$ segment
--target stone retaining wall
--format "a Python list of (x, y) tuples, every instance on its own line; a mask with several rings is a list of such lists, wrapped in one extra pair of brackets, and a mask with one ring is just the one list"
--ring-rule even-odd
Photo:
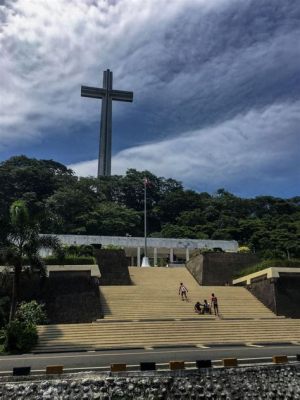
[(290, 274), (284, 275), (284, 274), (277, 278), (267, 279), (263, 277), (258, 278), (252, 281), (251, 284), (246, 286), (248, 290), (277, 315), (281, 315), (292, 318), (300, 318), (300, 306), (299, 308), (300, 300), (300, 278), (299, 274)]
[(156, 400), (161, 399), (165, 400), (218, 399), (231, 400), (254, 399), (300, 399), (300, 368), (299, 363), (291, 366), (253, 367), (229, 369), (207, 369), (200, 372), (191, 372), (155, 374), (141, 374), (135, 377), (133, 373), (123, 374), (123, 376), (111, 376), (93, 373), (87, 374), (78, 374), (51, 380), (47, 377), (39, 378), (44, 380), (27, 381), (23, 378), (20, 383), (17, 379), (4, 382), (0, 380), (0, 398), (7, 399), (48, 400), (52, 399), (65, 400), (104, 400), (117, 399)]
[(103, 317), (101, 307), (98, 283), (98, 278), (91, 277), (89, 271), (82, 271), (82, 273), (78, 272), (73, 274), (69, 272), (62, 272), (52, 273), (42, 293), (42, 297), (46, 305), (47, 315), (50, 323), (88, 323)]
[(99, 282), (100, 286), (103, 285), (130, 285), (131, 281), (128, 268), (128, 261), (125, 254), (125, 250), (116, 250), (100, 249), (95, 250), (95, 254), (100, 271), (101, 277)]
[(252, 254), (234, 253), (224, 253), (220, 252), (200, 254), (198, 250), (192, 254), (192, 256), (186, 265), (186, 267), (200, 285), (224, 285), (228, 282), (230, 285), (234, 276), (239, 272), (247, 267), (257, 264), (259, 260), (256, 255)]
[[(90, 271), (63, 272), (54, 272), (50, 274), (49, 278), (46, 277), (40, 278), (38, 274), (32, 274), (22, 273), (20, 284), (20, 301), (27, 301), (36, 300), (45, 304), (47, 315), (49, 322), (53, 324), (60, 323), (88, 323), (104, 316), (101, 308), (98, 279), (90, 276)], [(12, 276), (8, 276), (0, 287), (0, 296), (11, 296)]]

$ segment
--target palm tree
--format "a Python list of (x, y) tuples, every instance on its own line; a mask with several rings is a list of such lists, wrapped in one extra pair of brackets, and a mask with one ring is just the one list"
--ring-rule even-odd
[(17, 200), (10, 206), (10, 222), (11, 228), (7, 238), (6, 244), (2, 251), (3, 256), (7, 264), (13, 266), (13, 284), (9, 319), (11, 322), (14, 318), (19, 297), (20, 276), (25, 262), (33, 269), (40, 271), (42, 274), (44, 271), (44, 263), (39, 253), (42, 248), (49, 248), (56, 249), (60, 247), (59, 241), (56, 237), (50, 236), (39, 236), (39, 224), (30, 218), (27, 206), (22, 200)]

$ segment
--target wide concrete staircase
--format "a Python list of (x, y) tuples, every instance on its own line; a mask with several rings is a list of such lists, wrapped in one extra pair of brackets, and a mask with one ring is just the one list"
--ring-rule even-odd
[[(130, 267), (130, 274), (133, 286), (104, 286), (100, 288), (100, 298), (104, 313), (105, 320), (128, 320), (167, 319), (188, 319), (192, 318), (211, 319), (215, 317), (211, 316), (197, 316), (194, 312), (194, 305), (198, 300), (202, 305), (205, 298), (209, 302), (213, 292), (218, 298), (221, 318), (275, 318), (274, 314), (244, 288), (240, 287), (226, 287), (200, 286), (186, 268), (142, 268)], [(178, 292), (180, 281), (189, 289), (188, 296), (189, 302), (181, 301)]]
[[(104, 312), (104, 319), (87, 324), (65, 324), (42, 326), (38, 327), (39, 335), (39, 343), (33, 351), (37, 352), (54, 351), (90, 350), (110, 348), (171, 346), (178, 345), (192, 345), (196, 346), (235, 343), (252, 343), (300, 341), (300, 320), (287, 319), (277, 317), (245, 289), (240, 287), (200, 287), (194, 279), (185, 268), (139, 268), (131, 267), (130, 274), (133, 285), (129, 286), (106, 286), (99, 289)], [(212, 292), (218, 297), (221, 317), (195, 314), (193, 310), (194, 303), (199, 300), (201, 304), (205, 298), (209, 301)], [(188, 289), (189, 302), (182, 301), (178, 293), (179, 282), (183, 282)]]

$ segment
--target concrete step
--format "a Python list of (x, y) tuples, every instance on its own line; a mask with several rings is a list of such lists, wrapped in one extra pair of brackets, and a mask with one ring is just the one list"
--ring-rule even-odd
[[(104, 286), (100, 288), (100, 296), (105, 319), (133, 319), (162, 318), (166, 317), (171, 318), (181, 318), (184, 316), (191, 317), (195, 315), (193, 307), (197, 300), (202, 304), (204, 299), (210, 301), (211, 293), (215, 293), (219, 300), (220, 312), (224, 318), (242, 318), (275, 317), (273, 313), (261, 303), (244, 288), (240, 287), (231, 287), (199, 286), (193, 277), (184, 267), (176, 270), (164, 268), (139, 268), (131, 267), (129, 270), (133, 285), (125, 286)], [(180, 281), (184, 283), (188, 289), (189, 302), (183, 302), (178, 295), (178, 289)]]
[[(190, 344), (188, 345), (251, 342), (264, 342), (295, 341), (300, 340), (300, 320), (284, 319), (277, 317), (244, 288), (238, 287), (200, 287), (185, 268), (176, 269), (158, 268), (134, 268), (129, 268), (131, 279), (135, 285), (129, 286), (104, 286), (100, 288), (101, 301), (105, 319), (89, 324), (75, 324), (38, 326), (39, 342), (34, 351), (69, 351), (127, 347), (145, 347)], [(196, 301), (210, 300), (211, 293), (215, 293), (219, 301), (221, 318), (210, 315), (195, 315), (193, 308)], [(182, 301), (178, 295), (178, 286), (181, 281), (189, 288), (189, 302)]]
[(222, 320), (208, 321), (173, 321), (135, 322), (109, 322), (105, 324), (81, 324), (45, 326), (38, 327), (39, 335), (39, 342), (34, 351), (51, 351), (67, 349), (95, 349), (130, 346), (148, 346), (178, 344), (204, 344), (260, 342), (300, 341), (300, 320), (293, 320), (289, 319), (283, 320), (274, 320), (248, 321), (226, 321)]

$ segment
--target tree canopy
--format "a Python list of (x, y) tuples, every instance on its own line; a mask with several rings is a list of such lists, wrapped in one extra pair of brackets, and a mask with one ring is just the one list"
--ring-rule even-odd
[(286, 199), (269, 196), (260, 196), (248, 199), (238, 197), (222, 188), (213, 194), (184, 189), (181, 183), (175, 180), (156, 176), (148, 171), (127, 170), (126, 175), (97, 178), (79, 178), (67, 167), (55, 161), (31, 159), (24, 156), (19, 156), (0, 163), (0, 240), (4, 241), (10, 224), (9, 209), (13, 201), (20, 200), (25, 202), (30, 214), (38, 218), (41, 233), (70, 234), (109, 235), (130, 236), (143, 236), (143, 180), (146, 176), (151, 184), (147, 187), (148, 229), (149, 234), (156, 237), (199, 238), (237, 240), (239, 244), (249, 246), (251, 250), (266, 258), (271, 257), (287, 258), (300, 256), (300, 196)]

